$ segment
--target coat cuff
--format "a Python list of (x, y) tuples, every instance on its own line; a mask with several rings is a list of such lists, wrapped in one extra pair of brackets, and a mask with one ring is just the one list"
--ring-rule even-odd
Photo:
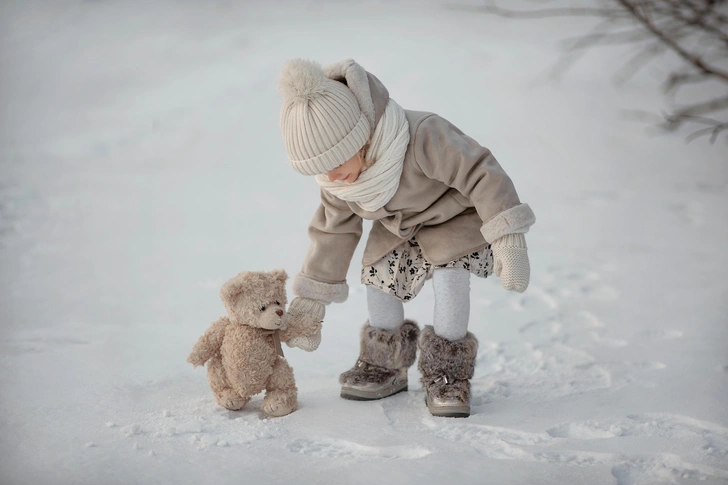
[(535, 215), (528, 204), (524, 203), (501, 212), (487, 222), (483, 224), (480, 230), (485, 240), (491, 244), (498, 239), (507, 234), (522, 234), (528, 232), (529, 227), (535, 223)]
[(293, 292), (296, 296), (320, 301), (327, 305), (333, 302), (340, 303), (344, 302), (348, 297), (349, 286), (344, 282), (340, 283), (332, 284), (320, 282), (299, 274), (294, 277), (293, 284)]

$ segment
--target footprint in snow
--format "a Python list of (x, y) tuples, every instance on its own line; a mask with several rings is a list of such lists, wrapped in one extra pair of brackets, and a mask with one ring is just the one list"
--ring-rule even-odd
[(489, 458), (498, 459), (528, 461), (533, 461), (537, 458), (529, 451), (524, 447), (547, 444), (552, 438), (547, 433), (533, 433), (514, 429), (475, 424), (453, 424), (439, 419), (425, 418), (431, 422), (431, 431), (433, 435), (439, 438), (454, 442), (468, 445), (484, 456)]
[(534, 343), (553, 342), (558, 342), (578, 347), (622, 347), (628, 344), (627, 341), (606, 336), (607, 329), (604, 323), (594, 314), (588, 311), (580, 311), (567, 314), (559, 314), (540, 321), (531, 322), (521, 327), (519, 332)]
[(728, 455), (728, 428), (717, 424), (688, 417), (666, 413), (629, 414), (626, 418), (607, 420), (565, 423), (552, 427), (547, 430), (548, 435), (558, 438), (567, 438), (579, 440), (605, 439), (632, 436), (656, 436), (664, 438), (685, 440), (689, 442), (701, 443), (700, 448), (706, 452), (719, 457)]
[(213, 446), (224, 447), (233, 445), (248, 444), (256, 441), (281, 438), (286, 431), (284, 426), (274, 420), (260, 419), (258, 413), (231, 413), (211, 403), (206, 398), (198, 401), (189, 401), (166, 409), (156, 410), (137, 417), (136, 423), (121, 426), (113, 422), (107, 422), (106, 427), (134, 441), (139, 447), (149, 448), (156, 443), (185, 442), (200, 450)]
[(596, 362), (595, 358), (586, 351), (565, 345), (559, 341), (536, 344), (527, 342), (505, 343), (482, 342), (477, 361), (475, 376), (472, 382), (474, 397), (482, 397), (486, 402), (498, 398), (497, 394), (490, 395), (492, 391), (502, 389), (501, 384), (506, 384), (509, 395), (549, 397), (554, 398), (614, 387), (611, 371), (604, 364)]
[(511, 310), (517, 312), (528, 310), (536, 309), (548, 311), (553, 311), (559, 309), (559, 301), (555, 294), (556, 290), (552, 288), (544, 288), (534, 285), (530, 285), (527, 293), (522, 295), (513, 295), (508, 298), (508, 305)]
[(289, 451), (319, 458), (354, 459), (369, 459), (376, 458), (399, 459), (418, 459), (431, 454), (430, 450), (420, 446), (385, 446), (381, 447), (364, 445), (359, 443), (338, 439), (323, 438), (319, 439), (297, 439), (288, 445)]
[(621, 292), (603, 281), (601, 270), (608, 273), (616, 271), (616, 266), (612, 263), (605, 263), (600, 265), (600, 271), (583, 268), (578, 268), (555, 266), (547, 268), (547, 273), (542, 277), (542, 282), (546, 284), (541, 288), (537, 285), (531, 285), (526, 296), (539, 299), (546, 305), (555, 311), (559, 306), (559, 299), (585, 298), (589, 300), (603, 302), (613, 301), (619, 298)]
[(659, 454), (650, 456), (625, 459), (612, 468), (612, 474), (617, 480), (616, 485), (629, 485), (675, 483), (692, 483), (696, 480), (712, 483), (725, 483), (728, 478), (728, 472), (705, 465), (701, 465), (687, 462), (677, 455), (671, 454)]

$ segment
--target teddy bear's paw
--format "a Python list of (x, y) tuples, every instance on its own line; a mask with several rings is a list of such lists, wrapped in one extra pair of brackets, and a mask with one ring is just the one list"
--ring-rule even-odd
[(218, 404), (227, 409), (233, 411), (242, 409), (245, 405), (249, 402), (250, 398), (244, 398), (242, 397), (234, 391), (230, 389), (222, 391), (217, 397)]
[(247, 403), (247, 400), (228, 400), (223, 403), (222, 402), (222, 406), (229, 410), (233, 410), (233, 411), (242, 409)]
[(281, 392), (273, 392), (266, 394), (262, 404), (262, 409), (265, 414), (274, 417), (284, 416), (293, 412), (297, 406), (297, 401), (295, 396), (289, 396)]

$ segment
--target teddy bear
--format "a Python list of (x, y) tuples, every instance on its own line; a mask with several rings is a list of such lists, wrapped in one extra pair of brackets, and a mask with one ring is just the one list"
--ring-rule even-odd
[(230, 410), (241, 410), (250, 400), (252, 396), (266, 390), (261, 409), (269, 416), (283, 416), (297, 410), (297, 389), (292, 369), (283, 355), (281, 342), (310, 351), (315, 350), (320, 340), (321, 319), (310, 319), (295, 326), (289, 325), (285, 309), (287, 301), (285, 283), (288, 277), (284, 270), (274, 270), (269, 272), (257, 271), (241, 272), (223, 285), (220, 291), (220, 296), (227, 314), (213, 323), (197, 342), (187, 360), (195, 367), (207, 364), (208, 381), (218, 404)]

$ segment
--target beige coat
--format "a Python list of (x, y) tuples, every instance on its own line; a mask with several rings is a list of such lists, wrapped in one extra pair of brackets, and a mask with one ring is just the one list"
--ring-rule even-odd
[[(294, 281), (294, 292), (300, 296), (319, 299), (326, 302), (345, 300), (348, 292), (345, 279), (354, 252), (361, 237), (363, 219), (374, 221), (365, 248), (362, 265), (371, 265), (405, 240), (416, 234), (425, 257), (434, 264), (443, 264), (480, 249), (505, 234), (526, 232), (536, 220), (529, 206), (521, 203), (511, 180), (490, 152), (437, 114), (405, 110), (410, 132), (410, 141), (406, 151), (399, 188), (390, 201), (382, 208), (374, 212), (365, 211), (356, 202), (346, 202), (321, 189), (321, 203), (309, 226), (310, 246), (301, 272)], [(375, 76), (367, 74), (377, 122), (389, 98), (387, 90)], [(349, 89), (357, 89), (349, 82)]]

